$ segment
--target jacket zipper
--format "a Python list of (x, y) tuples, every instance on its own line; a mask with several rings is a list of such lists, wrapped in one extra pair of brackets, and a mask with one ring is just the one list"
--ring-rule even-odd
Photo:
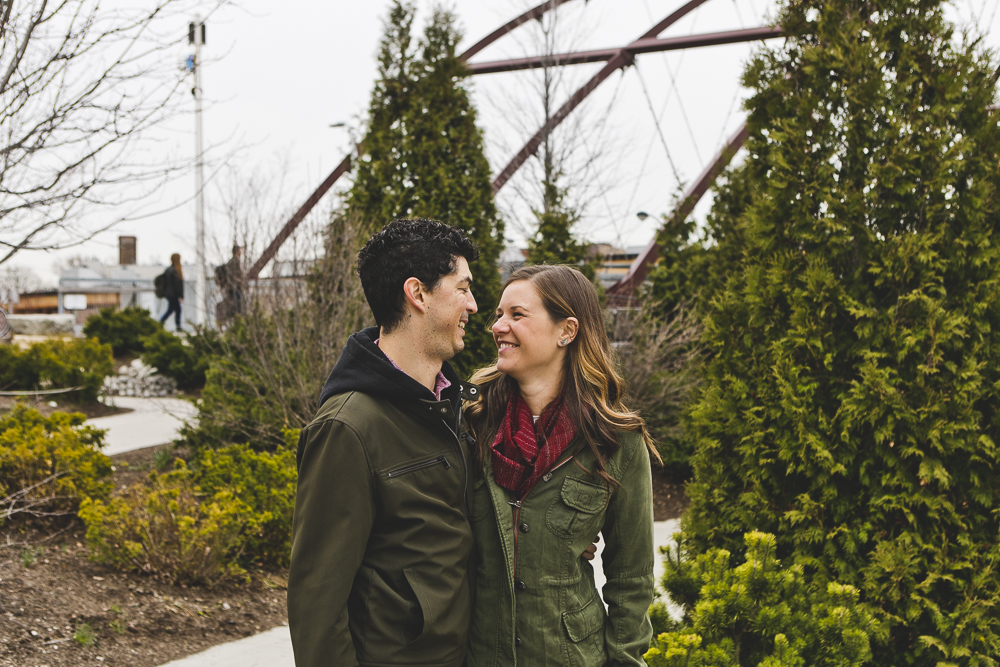
[(448, 429), (454, 436), (463, 470), (464, 479), (463, 490), (463, 503), (465, 508), (467, 520), (471, 515), (471, 509), (469, 505), (468, 494), (468, 483), (469, 479), (468, 466), (464, 450), (463, 450), (460, 436), (462, 419), (462, 409), (460, 403), (456, 418), (456, 425), (453, 431), (451, 427), (443, 418), (442, 420)]
[(414, 464), (388, 472), (387, 477), (392, 478), (411, 472), (439, 464), (443, 464), (446, 469), (450, 469), (451, 465), (445, 456), (442, 455), (434, 459)]

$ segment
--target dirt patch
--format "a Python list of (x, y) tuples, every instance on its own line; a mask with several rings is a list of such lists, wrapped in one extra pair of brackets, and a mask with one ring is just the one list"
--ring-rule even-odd
[(178, 450), (174, 444), (170, 443), (162, 445), (140, 449), (110, 456), (113, 465), (114, 475), (114, 494), (118, 493), (126, 487), (147, 481), (149, 472), (153, 470), (169, 470), (174, 458), (179, 457), (186, 458), (184, 450)]
[(652, 477), (654, 512), (654, 521), (661, 521), (679, 518), (687, 508), (688, 502), (683, 483), (679, 483), (667, 472), (654, 467), (652, 471)]
[[(251, 583), (217, 585), (213, 588), (173, 586), (144, 575), (121, 572), (90, 562), (82, 524), (74, 519), (58, 530), (17, 532), (17, 527), (10, 527), (8, 535), (0, 535), (0, 667), (111, 665), (152, 667), (198, 652), (215, 645), (251, 635), (286, 623), (286, 573), (253, 571)], [(169, 452), (170, 445), (115, 456), (115, 489), (143, 480), (155, 464), (158, 452)]]
[[(72, 402), (59, 395), (21, 398), (0, 396), (0, 415), (12, 410), (19, 400), (29, 407), (35, 408), (44, 415), (48, 416), (57, 411), (72, 413), (81, 412), (89, 419), (128, 413), (134, 411), (130, 408), (111, 407), (99, 402), (78, 404)], [(55, 402), (55, 407), (49, 404)]]

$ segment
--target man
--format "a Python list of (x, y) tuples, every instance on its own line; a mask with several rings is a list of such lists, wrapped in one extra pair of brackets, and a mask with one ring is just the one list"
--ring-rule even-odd
[(216, 285), (222, 294), (222, 299), (217, 306), (216, 317), (219, 322), (225, 322), (237, 315), (242, 314), (242, 289), (244, 281), (241, 262), (242, 248), (235, 243), (232, 248), (232, 257), (228, 262), (215, 268)]
[[(473, 545), (469, 522), (470, 466), (461, 438), (462, 384), (448, 360), (463, 349), (466, 323), (478, 307), (471, 291), (472, 276), (468, 265), (479, 253), (462, 231), (425, 218), (393, 221), (369, 240), (358, 256), (357, 271), (377, 325), (352, 336), (322, 391), (318, 416), (302, 431), (297, 457), (299, 474), (288, 590), (289, 621), (297, 667), (372, 665), (421, 665), (427, 667), (459, 667), (463, 664), (471, 607), (468, 561)], [(475, 388), (464, 387), (468, 398)]]

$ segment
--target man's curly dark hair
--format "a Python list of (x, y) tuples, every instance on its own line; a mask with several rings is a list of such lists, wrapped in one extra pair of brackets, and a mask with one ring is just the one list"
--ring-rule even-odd
[(377, 324), (385, 333), (389, 333), (402, 322), (405, 311), (403, 285), (408, 278), (415, 277), (431, 291), (436, 288), (441, 278), (454, 272), (457, 267), (457, 257), (463, 257), (470, 263), (479, 257), (479, 251), (462, 230), (430, 218), (396, 219), (372, 236), (357, 256), (357, 271), (367, 300)]

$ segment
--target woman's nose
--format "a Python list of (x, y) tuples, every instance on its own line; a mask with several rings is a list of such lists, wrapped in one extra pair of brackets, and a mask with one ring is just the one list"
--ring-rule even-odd
[(491, 330), (495, 333), (499, 333), (507, 329), (507, 325), (504, 318), (500, 318), (492, 325)]

